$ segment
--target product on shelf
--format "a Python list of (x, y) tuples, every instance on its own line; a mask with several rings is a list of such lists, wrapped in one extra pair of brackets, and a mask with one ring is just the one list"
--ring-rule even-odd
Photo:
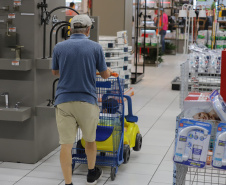
[(214, 95), (211, 99), (213, 106), (214, 109), (217, 114), (221, 120), (221, 121), (226, 122), (226, 104), (220, 94), (219, 94), (215, 96)]
[(176, 139), (176, 143), (174, 157), (174, 162), (194, 167), (201, 168), (205, 167), (206, 163), (207, 156), (210, 138), (212, 126), (210, 123), (207, 123), (193, 120), (185, 119), (181, 119), (180, 122), (178, 130), (178, 134)]
[[(121, 31), (117, 32), (117, 37), (114, 37), (102, 36), (99, 38), (99, 42), (103, 48), (104, 53), (105, 55), (105, 59), (108, 67), (112, 68), (113, 71), (118, 73), (120, 78), (124, 79), (125, 81), (124, 86), (125, 90), (129, 89), (130, 87), (131, 70), (132, 64), (132, 46), (128, 46), (128, 40), (127, 31)], [(143, 37), (141, 37), (141, 41), (143, 44)]]
[(220, 74), (221, 70), (221, 50), (210, 50), (206, 48), (201, 48), (193, 45), (189, 47), (192, 48), (188, 58), (189, 62), (189, 72), (192, 73), (197, 73), (216, 74)]
[(226, 140), (226, 124), (224, 123), (220, 123), (218, 126), (216, 137), (215, 143), (214, 152), (212, 160), (212, 166), (216, 168), (218, 168), (226, 170), (226, 151), (225, 153), (226, 147), (225, 148)]

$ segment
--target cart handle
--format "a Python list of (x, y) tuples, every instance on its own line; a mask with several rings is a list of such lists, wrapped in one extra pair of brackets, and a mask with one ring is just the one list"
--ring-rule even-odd
[[(110, 76), (119, 77), (119, 74), (114, 72), (110, 74)], [(96, 75), (100, 75), (99, 71), (98, 73), (97, 71)]]

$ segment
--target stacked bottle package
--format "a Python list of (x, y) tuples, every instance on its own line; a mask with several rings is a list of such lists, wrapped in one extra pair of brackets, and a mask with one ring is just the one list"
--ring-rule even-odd
[[(210, 49), (211, 49), (212, 43), (212, 30), (200, 30), (199, 32), (198, 30), (198, 35), (197, 44), (200, 45), (204, 45), (208, 47)], [(222, 49), (226, 48), (226, 32), (221, 30), (216, 32), (216, 49)]]
[(132, 46), (128, 46), (127, 41), (126, 31), (122, 32), (118, 32), (116, 37), (104, 36), (100, 36), (99, 41), (99, 42), (103, 48), (104, 53), (107, 66), (111, 68), (113, 71), (118, 73), (120, 78), (125, 79), (125, 90), (129, 88), (130, 88), (131, 81), (130, 83), (131, 74), (131, 70), (132, 64), (131, 65), (132, 59)]
[(205, 73), (214, 74), (220, 74), (221, 70), (221, 51), (219, 50), (205, 50), (207, 51), (198, 52), (194, 52), (190, 53), (189, 58), (189, 72)]
[(191, 52), (188, 59), (189, 63), (189, 79), (188, 79), (190, 83), (191, 91), (195, 92), (208, 91), (219, 88), (220, 86), (221, 65), (221, 50), (217, 49), (217, 50), (204, 49), (204, 48), (200, 50), (191, 50)]

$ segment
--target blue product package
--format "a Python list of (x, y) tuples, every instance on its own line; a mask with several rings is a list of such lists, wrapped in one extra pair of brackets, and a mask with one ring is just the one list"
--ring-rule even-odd
[(212, 127), (211, 123), (207, 123), (199, 121), (187, 119), (181, 119), (179, 123), (178, 134), (176, 140), (176, 144), (174, 156), (174, 162), (189, 166), (191, 166), (201, 168), (205, 167), (209, 144)]
[(213, 167), (226, 170), (226, 147), (225, 149), (226, 143), (226, 123), (220, 123), (218, 126), (216, 136), (214, 149), (212, 161), (212, 165)]

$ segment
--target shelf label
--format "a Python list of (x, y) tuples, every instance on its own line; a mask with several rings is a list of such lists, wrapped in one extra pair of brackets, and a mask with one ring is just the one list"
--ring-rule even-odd
[(0, 23), (4, 23), (5, 21), (4, 20), (0, 20)]
[(13, 62), (12, 60), (12, 65), (15, 66), (19, 66), (19, 61), (18, 60), (14, 60)]
[(21, 6), (21, 0), (14, 0), (14, 6)]
[(16, 32), (16, 27), (10, 27), (9, 30), (9, 32)]
[(11, 19), (15, 19), (15, 13), (10, 13), (9, 15), (8, 13), (8, 18)]

